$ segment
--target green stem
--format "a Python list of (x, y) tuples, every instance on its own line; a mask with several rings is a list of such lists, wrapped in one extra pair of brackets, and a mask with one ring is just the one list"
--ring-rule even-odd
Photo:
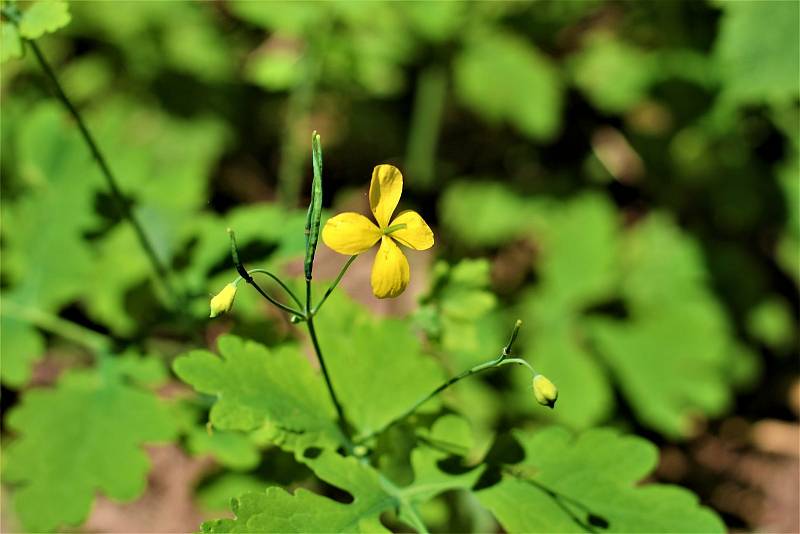
[(248, 277), (240, 276), (232, 283), (237, 284), (243, 279), (250, 285), (264, 298), (272, 304), (280, 309), (289, 313), (300, 317), (304, 317), (304, 312), (286, 305), (280, 302), (271, 296), (262, 289), (248, 273), (255, 271), (247, 271)]
[(421, 185), (430, 187), (433, 182), (437, 147), (447, 95), (447, 75), (445, 69), (440, 65), (432, 65), (425, 68), (418, 77), (415, 92), (406, 158), (409, 172), (414, 175), (416, 181)]
[(350, 441), (350, 436), (342, 407), (335, 393), (332, 383), (316, 333), (313, 321), (313, 315), (311, 312), (311, 303), (312, 299), (311, 294), (311, 279), (306, 279), (306, 302), (305, 313), (307, 329), (314, 349), (328, 390), (337, 413), (337, 421), (347, 445), (348, 453), (352, 453), (353, 444)]
[(323, 304), (338, 285), (342, 278), (345, 273), (353, 262), (359, 255), (354, 255), (349, 258), (340, 271), (337, 277), (329, 287), (326, 291), (319, 303), (310, 311), (310, 315), (315, 316)]
[(429, 532), (418, 511), (411, 501), (407, 499), (403, 488), (397, 486), (387, 477), (377, 471), (379, 482), (383, 490), (390, 495), (397, 501), (398, 507), (398, 516), (400, 516), (402, 511), (406, 513), (404, 519), (411, 523), (411, 526), (420, 534), (426, 534)]
[(509, 364), (515, 364), (522, 365), (528, 368), (535, 377), (537, 373), (535, 370), (526, 360), (518, 358), (506, 358), (499, 363), (498, 366)]
[(262, 269), (252, 269), (247, 272), (251, 274), (256, 273), (264, 274), (268, 276), (280, 285), (284, 290), (294, 301), (297, 304), (298, 308), (302, 309), (303, 305), (299, 299), (291, 289), (278, 277), (274, 274), (266, 270)]
[[(55, 73), (45, 58), (39, 47), (33, 40), (23, 39), (33, 52), (46, 75), (52, 83), (59, 99), (75, 120), (83, 138), (99, 167), (106, 181), (120, 215), (130, 223), (142, 248), (149, 259), (158, 280), (171, 299), (173, 305), (179, 302), (178, 294), (170, 284), (168, 269), (159, 258), (143, 227), (126, 202), (117, 181), (81, 115), (77, 109), (65, 93)], [(17, 26), (19, 21), (19, 14), (13, 6), (5, 6), (2, 13)]]
[(255, 281), (250, 273), (253, 272), (261, 272), (267, 274), (277, 281), (294, 297), (297, 302), (299, 307), (302, 308), (301, 304), (294, 294), (275, 276), (265, 270), (257, 269), (250, 271), (247, 270), (241, 261), (234, 231), (228, 227), (227, 232), (229, 236), (231, 247), (231, 254), (234, 265), (240, 276), (233, 282), (237, 284), (243, 279), (250, 285), (255, 288), (258, 293), (272, 304), (281, 309), (294, 315), (304, 317), (305, 313), (300, 310), (294, 309), (278, 301), (265, 292)]
[(358, 445), (363, 443), (373, 437), (380, 434), (409, 416), (429, 400), (449, 387), (463, 379), (486, 370), (494, 368), (503, 365), (505, 360), (511, 363), (519, 363), (521, 360), (515, 358), (507, 359), (510, 356), (512, 347), (517, 337), (521, 325), (521, 321), (517, 320), (509, 340), (498, 357), (492, 360), (477, 365), (451, 378), (420, 399), (401, 415), (393, 419), (382, 427), (356, 440), (355, 444)]
[(96, 353), (108, 352), (112, 346), (112, 340), (102, 334), (79, 325), (73, 322), (32, 307), (19, 305), (6, 298), (3, 302), (0, 312), (8, 317), (16, 318), (27, 322), (35, 326), (86, 347)]

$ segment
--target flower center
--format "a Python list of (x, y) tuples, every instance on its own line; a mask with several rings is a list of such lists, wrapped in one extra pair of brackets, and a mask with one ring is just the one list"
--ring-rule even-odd
[(383, 228), (382, 231), (383, 235), (388, 235), (398, 230), (404, 229), (408, 226), (404, 223), (402, 223)]

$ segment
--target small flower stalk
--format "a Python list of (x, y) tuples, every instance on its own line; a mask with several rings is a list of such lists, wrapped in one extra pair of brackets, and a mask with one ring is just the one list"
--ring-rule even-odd
[(229, 312), (233, 305), (237, 290), (237, 284), (232, 282), (228, 284), (217, 294), (210, 300), (210, 318), (214, 318), (225, 313)]
[(550, 408), (554, 408), (558, 395), (558, 389), (548, 378), (541, 374), (536, 374), (533, 379), (532, 383), (534, 395), (539, 404)]

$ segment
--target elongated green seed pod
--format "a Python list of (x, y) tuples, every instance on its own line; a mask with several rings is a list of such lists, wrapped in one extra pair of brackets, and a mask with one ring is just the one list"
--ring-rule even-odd
[(304, 267), (305, 276), (306, 280), (311, 280), (312, 276), (313, 262), (318, 241), (321, 218), (322, 200), (322, 153), (320, 137), (315, 130), (312, 135), (312, 159), (313, 173), (311, 199), (309, 205), (305, 230), (306, 240), (306, 249)]

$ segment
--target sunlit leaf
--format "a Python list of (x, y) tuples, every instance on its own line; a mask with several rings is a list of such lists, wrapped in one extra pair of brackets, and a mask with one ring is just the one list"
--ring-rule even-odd
[(800, 29), (797, 22), (800, 17), (800, 8), (797, 2), (722, 2), (721, 6), (724, 12), (714, 51), (714, 55), (719, 65), (724, 85), (724, 96), (738, 102), (782, 101), (797, 97), (799, 90), (797, 81), (800, 76), (800, 48), (795, 45), (800, 38)]
[(695, 496), (680, 487), (655, 484), (639, 485), (639, 481), (651, 472), (657, 463), (657, 448), (640, 438), (620, 436), (617, 431), (601, 429), (588, 431), (575, 438), (561, 428), (550, 428), (535, 433), (518, 431), (514, 433), (524, 449), (525, 459), (517, 464), (503, 466), (501, 482), (477, 493), (480, 501), (490, 509), (507, 532), (722, 532), (726, 529), (720, 519), (710, 510), (699, 505)]
[(335, 389), (348, 419), (361, 434), (368, 434), (377, 430), (402, 413), (441, 383), (443, 376), (436, 363), (429, 357), (423, 355), (419, 339), (410, 329), (410, 321), (395, 319), (379, 319), (372, 316), (363, 308), (341, 295), (334, 295), (325, 304), (316, 320), (319, 339)]
[(193, 351), (176, 359), (173, 366), (179, 377), (200, 392), (216, 396), (217, 400), (211, 410), (210, 421), (219, 430), (254, 430), (266, 425), (274, 430), (273, 440), (281, 445), (299, 452), (310, 446), (338, 446), (343, 440), (335, 421), (337, 415), (320, 375), (314, 371), (297, 346), (285, 346), (273, 349), (230, 335), (219, 337), (218, 343), (220, 356), (201, 350)]
[(28, 39), (36, 39), (47, 33), (52, 33), (65, 26), (70, 22), (71, 18), (68, 5), (66, 1), (58, 0), (39, 0), (31, 5), (28, 9), (24, 11), (19, 24), (19, 31), (21, 36)]
[(548, 57), (525, 41), (511, 34), (497, 32), (476, 36), (470, 40), (455, 62), (455, 91), (463, 103), (489, 123), (510, 123), (525, 135), (538, 140), (547, 140), (553, 138), (561, 127), (562, 85), (559, 72)]
[(13, 495), (14, 506), (21, 521), (30, 531), (39, 532), (53, 530), (62, 525), (78, 525), (87, 517), (96, 492), (101, 492), (114, 500), (129, 501), (139, 497), (146, 487), (149, 461), (141, 445), (145, 443), (166, 441), (173, 437), (175, 430), (173, 421), (166, 408), (153, 393), (124, 384), (119, 373), (112, 366), (100, 371), (72, 372), (63, 377), (55, 388), (29, 390), (6, 418), (6, 423), (15, 436), (4, 452), (3, 476), (5, 481), (17, 485)]
[(0, 319), (0, 352), (2, 356), (2, 366), (0, 366), (0, 377), (5, 385), (12, 387), (19, 387), (27, 383), (32, 375), (32, 364), (43, 355), (45, 344), (43, 336), (32, 326), (27, 322), (4, 315)]

